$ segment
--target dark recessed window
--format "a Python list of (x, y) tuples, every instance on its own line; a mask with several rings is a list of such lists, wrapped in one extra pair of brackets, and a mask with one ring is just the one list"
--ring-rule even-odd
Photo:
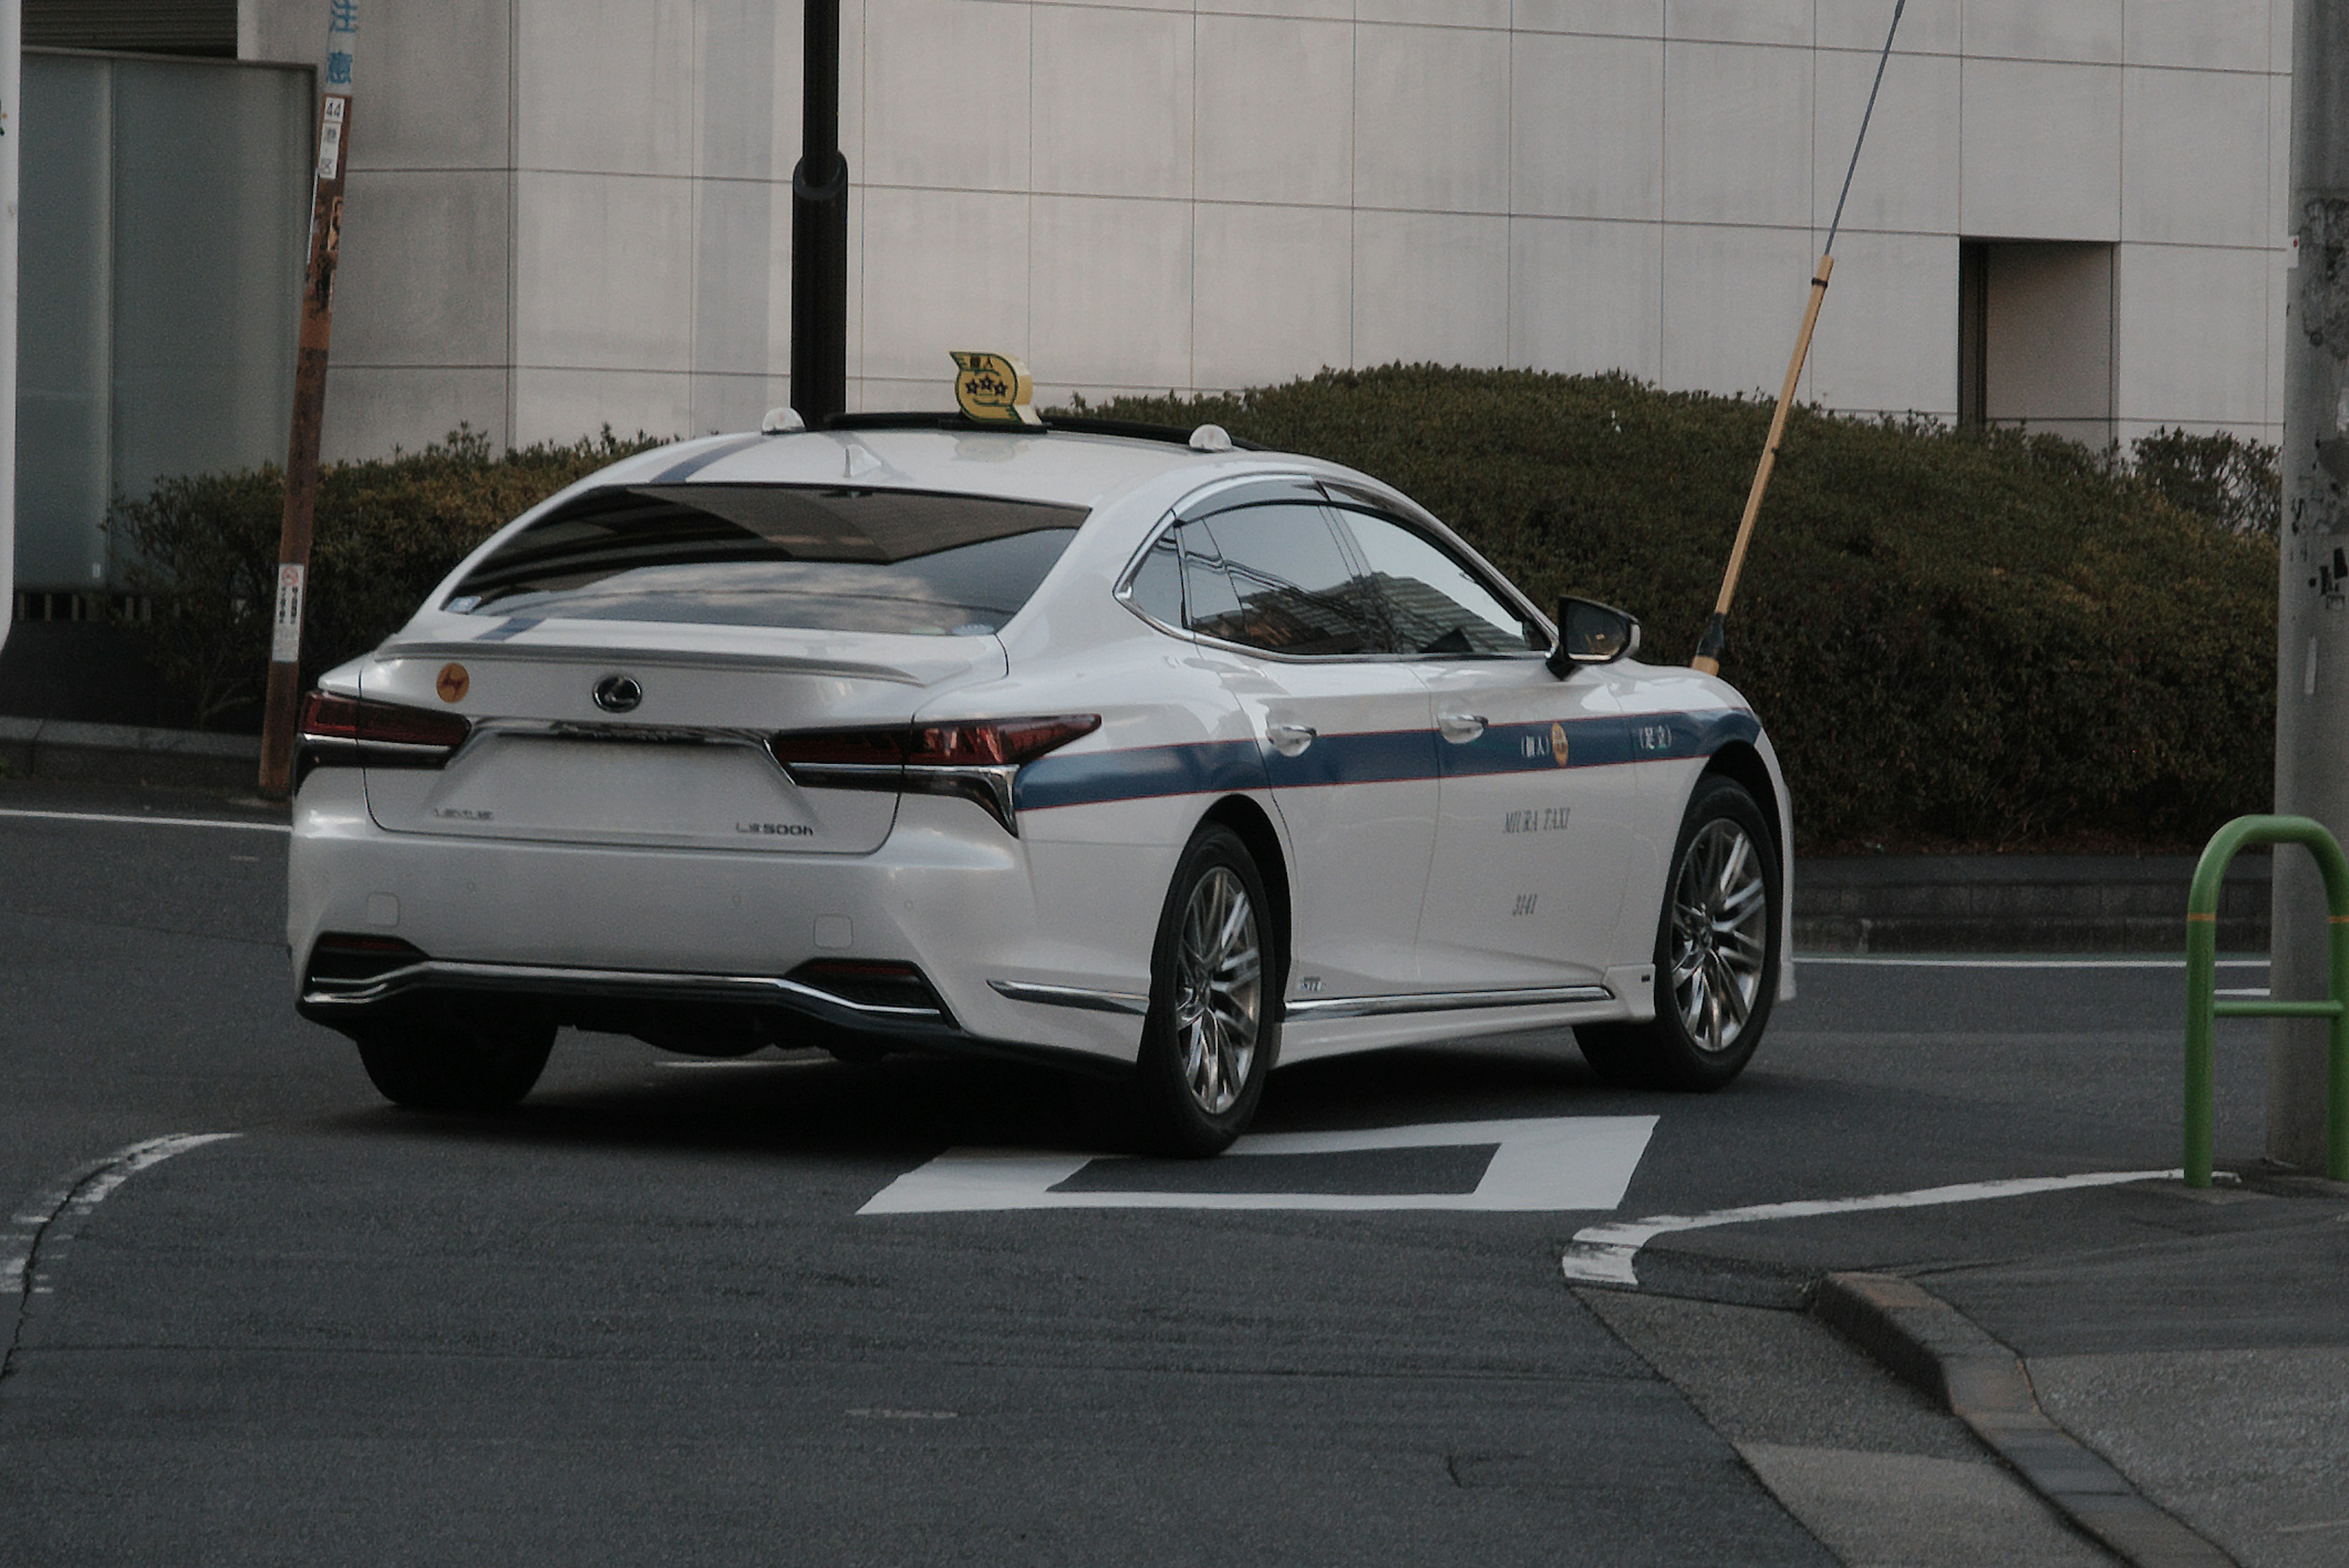
[(237, 47), (237, 0), (22, 0), (22, 43), (28, 47), (68, 48), (234, 58)]

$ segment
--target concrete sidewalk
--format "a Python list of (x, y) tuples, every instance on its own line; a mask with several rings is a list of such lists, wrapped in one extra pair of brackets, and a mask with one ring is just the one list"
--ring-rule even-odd
[(2147, 1202), (2169, 1204), (2171, 1240), (2034, 1252), (2001, 1262), (1911, 1272), (1910, 1277), (2021, 1355), (2040, 1406), (2053, 1420), (2109, 1462), (2147, 1499), (2249, 1568), (2339, 1568), (2349, 1563), (2349, 1186), (2251, 1175), (2238, 1188), (2098, 1196), (2143, 1225)]
[[(1895, 1373), (1964, 1419), (1980, 1439), (2078, 1528), (2140, 1568), (2343, 1568), (2349, 1563), (2349, 1186), (2243, 1167), (2243, 1179), (2198, 1192), (2175, 1180), (2132, 1183), (2018, 1200), (1671, 1238), (1641, 1256), (1642, 1279), (1666, 1293), (1760, 1300), (1772, 1277)], [(1785, 1272), (1799, 1258), (1810, 1263), (1808, 1288)]]

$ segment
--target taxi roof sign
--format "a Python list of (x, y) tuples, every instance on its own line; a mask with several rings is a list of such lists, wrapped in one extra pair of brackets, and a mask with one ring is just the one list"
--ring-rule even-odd
[(1033, 389), (1029, 370), (1018, 358), (984, 351), (949, 350), (957, 368), (954, 389), (962, 415), (975, 422), (1040, 426), (1042, 421), (1032, 408)]

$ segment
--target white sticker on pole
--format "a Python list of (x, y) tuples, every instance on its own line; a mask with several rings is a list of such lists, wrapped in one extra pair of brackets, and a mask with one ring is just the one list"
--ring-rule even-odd
[(305, 568), (302, 564), (281, 564), (276, 597), (271, 658), (274, 663), (299, 663)]
[(342, 96), (328, 96), (324, 100), (320, 139), (320, 148), (316, 177), (321, 182), (331, 182), (337, 177), (342, 136), (348, 99)]

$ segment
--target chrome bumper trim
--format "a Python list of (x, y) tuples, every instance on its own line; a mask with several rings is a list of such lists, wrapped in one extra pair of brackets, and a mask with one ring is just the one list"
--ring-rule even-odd
[(990, 979), (987, 983), (998, 993), (1013, 1001), (1134, 1016), (1147, 1015), (1150, 999), (1145, 995)]
[(1370, 997), (1311, 999), (1287, 1002), (1284, 1011), (1287, 1017), (1309, 1019), (1369, 1017), (1423, 1012), (1544, 1006), (1614, 1001), (1614, 993), (1602, 984), (1476, 992), (1435, 992)]
[(357, 982), (310, 981), (301, 999), (305, 1007), (364, 1009), (411, 990), (432, 988), (524, 991), (541, 993), (603, 998), (709, 1002), (812, 1002), (877, 1021), (924, 1023), (943, 1021), (944, 1013), (936, 1008), (894, 1006), (854, 1002), (811, 985), (781, 977), (624, 971), (426, 960)]
[[(967, 799), (979, 805), (1015, 838), (1020, 836), (1013, 791), (1019, 766), (1007, 764), (969, 765), (917, 763), (886, 764), (792, 762), (780, 764), (794, 784), (803, 788), (829, 788), (942, 795)], [(789, 740), (788, 732), (777, 739)]]

